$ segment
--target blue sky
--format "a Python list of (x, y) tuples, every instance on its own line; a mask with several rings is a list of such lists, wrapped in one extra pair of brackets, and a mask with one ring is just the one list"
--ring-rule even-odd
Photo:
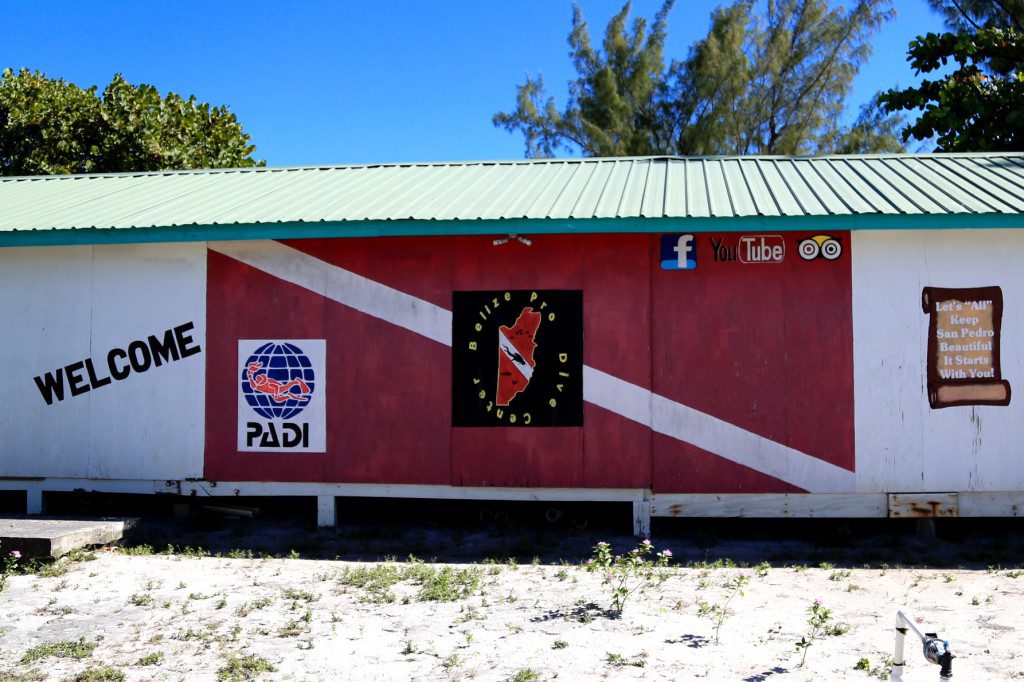
[[(521, 158), (522, 139), (491, 126), (491, 115), (514, 105), (514, 87), (528, 72), (541, 73), (559, 101), (564, 101), (565, 83), (571, 74), (566, 41), (571, 19), (571, 0), (388, 2), (195, 2), (179, 0), (175, 2), (28, 2), (7, 4), (0, 27), (0, 67), (30, 67), (84, 86), (106, 84), (117, 71), (128, 79), (231, 107), (258, 145), (257, 156), (276, 166), (405, 161)], [(917, 82), (905, 59), (906, 45), (915, 35), (943, 28), (924, 0), (897, 0), (898, 17), (883, 28), (874, 42), (874, 55), (858, 77), (852, 102), (861, 102), (880, 89)], [(679, 0), (670, 18), (667, 57), (684, 57), (690, 43), (706, 34), (711, 10), (720, 0)], [(621, 0), (579, 0), (595, 38), (599, 38), (607, 20), (621, 5)], [(655, 0), (635, 0), (633, 13), (651, 17), (661, 3)]]

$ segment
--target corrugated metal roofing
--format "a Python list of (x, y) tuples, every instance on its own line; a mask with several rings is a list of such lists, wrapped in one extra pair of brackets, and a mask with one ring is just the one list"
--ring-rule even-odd
[(863, 215), (1014, 214), (1024, 213), (1024, 153), (993, 154), (824, 156), (820, 157), (660, 157), (403, 164), (167, 172), (128, 174), (0, 178), (0, 231), (100, 228), (132, 228), (306, 222), (343, 222), (381, 220), (461, 220)]

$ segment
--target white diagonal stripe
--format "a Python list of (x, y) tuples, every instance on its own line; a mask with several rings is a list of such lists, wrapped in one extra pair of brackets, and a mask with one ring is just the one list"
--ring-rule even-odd
[[(657, 394), (591, 367), (583, 367), (583, 396), (586, 401), (650, 428), (655, 431), (811, 492), (851, 492), (856, 488), (854, 473)], [(452, 318), (451, 312), (432, 303), (355, 274), (275, 241), (210, 242), (209, 248), (264, 272), (362, 312), (450, 346)]]
[(360, 276), (275, 241), (210, 242), (209, 248), (262, 271), (377, 318), (404, 328), (446, 345), (451, 346), (452, 315), (450, 311), (418, 298)]
[(591, 367), (584, 367), (584, 400), (650, 427), (654, 431), (692, 445), (811, 492), (853, 492), (856, 474), (849, 471), (662, 396)]

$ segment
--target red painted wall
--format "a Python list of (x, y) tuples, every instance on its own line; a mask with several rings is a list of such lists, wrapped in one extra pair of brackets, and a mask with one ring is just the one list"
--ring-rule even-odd
[[(550, 487), (651, 487), (658, 492), (769, 492), (796, 490), (790, 485), (662, 435), (610, 411), (585, 402), (583, 427), (508, 428), (451, 426), (451, 348), (328, 299), (211, 251), (208, 264), (207, 399), (206, 477), (211, 480), (316, 481)], [(583, 290), (584, 364), (845, 468), (853, 470), (852, 334), (848, 237), (840, 236), (847, 251), (836, 261), (802, 261), (795, 250), (801, 235), (786, 235), (786, 260), (777, 264), (717, 263), (711, 255), (710, 237), (734, 240), (736, 235), (697, 235), (697, 269), (667, 272), (660, 267), (659, 235), (540, 235), (528, 247), (516, 241), (494, 247), (491, 237), (387, 238), (288, 241), (290, 247), (344, 269), (450, 310), (454, 290), (576, 289)], [(325, 338), (327, 342), (327, 454), (238, 453), (235, 444), (237, 409), (237, 343), (240, 338)]]

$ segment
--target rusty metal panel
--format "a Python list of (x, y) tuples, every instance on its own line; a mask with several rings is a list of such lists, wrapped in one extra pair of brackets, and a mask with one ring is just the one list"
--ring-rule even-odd
[(892, 493), (888, 495), (889, 518), (950, 518), (959, 516), (959, 501), (957, 492), (949, 492), (947, 493)]
[(887, 513), (885, 496), (881, 494), (863, 493), (828, 493), (798, 494), (756, 493), (750, 494), (737, 493), (733, 494), (656, 494), (652, 496), (651, 515), (655, 517), (775, 518), (870, 518), (885, 517)]

